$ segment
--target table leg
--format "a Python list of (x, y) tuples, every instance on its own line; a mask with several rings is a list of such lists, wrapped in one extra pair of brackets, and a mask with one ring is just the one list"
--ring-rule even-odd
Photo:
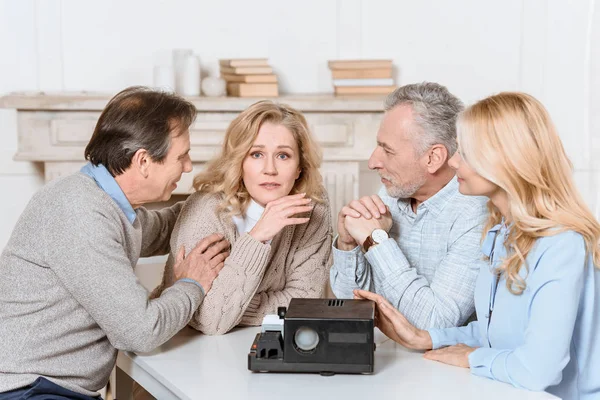
[(130, 376), (117, 366), (116, 371), (116, 400), (133, 400), (132, 392), (133, 394), (133, 381)]

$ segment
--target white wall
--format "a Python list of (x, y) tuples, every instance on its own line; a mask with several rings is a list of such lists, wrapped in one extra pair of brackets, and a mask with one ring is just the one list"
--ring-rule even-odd
[[(467, 103), (501, 90), (524, 90), (540, 98), (553, 115), (566, 148), (574, 163), (576, 179), (590, 206), (596, 205), (595, 188), (600, 182), (600, 140), (591, 133), (599, 130), (600, 59), (590, 50), (600, 44), (600, 11), (594, 9), (594, 0), (567, 2), (560, 0), (507, 0), (491, 2), (475, 0), (436, 1), (388, 0), (306, 0), (301, 3), (263, 0), (209, 1), (179, 0), (161, 1), (0, 0), (0, 94), (19, 90), (48, 91), (98, 91), (112, 93), (132, 84), (152, 84), (152, 65), (168, 62), (171, 48), (192, 48), (199, 56), (206, 72), (215, 74), (219, 58), (268, 56), (280, 79), (282, 93), (331, 92), (331, 80), (326, 60), (340, 58), (392, 58), (397, 69), (396, 83), (403, 84), (427, 80), (443, 83)], [(16, 149), (16, 120), (14, 110), (0, 110), (0, 134), (3, 140), (0, 150), (0, 186), (11, 194), (0, 197), (0, 247), (4, 246), (19, 215), (29, 198), (42, 183), (41, 171), (33, 164), (11, 161)], [(363, 187), (360, 192), (369, 192), (373, 188)]]
[[(39, 90), (37, 72), (38, 66), (35, 35), (34, 5), (33, 1), (25, 1), (21, 2), (4, 0), (0, 0), (0, 95), (17, 90)], [(40, 167), (31, 163), (15, 162), (11, 160), (17, 149), (16, 111), (0, 109), (0, 137), (2, 141), (0, 148), (0, 187), (3, 193), (0, 197), (0, 249), (4, 247), (18, 218), (31, 196), (43, 183), (43, 179), (40, 173)]]

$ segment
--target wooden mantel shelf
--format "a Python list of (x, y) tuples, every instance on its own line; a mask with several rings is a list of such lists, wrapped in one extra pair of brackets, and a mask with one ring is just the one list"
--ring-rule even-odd
[[(84, 163), (84, 149), (90, 138), (100, 114), (112, 95), (100, 93), (14, 93), (0, 98), (0, 108), (17, 109), (18, 148), (14, 158), (18, 160), (43, 163), (46, 181), (79, 170)], [(321, 169), (325, 186), (329, 195), (332, 210), (338, 210), (348, 202), (358, 196), (360, 164), (368, 159), (376, 143), (376, 135), (383, 109), (384, 97), (336, 97), (330, 94), (290, 95), (272, 99), (277, 102), (285, 103), (303, 112), (313, 134), (323, 150), (323, 163)], [(220, 149), (228, 125), (244, 109), (260, 99), (255, 98), (211, 97), (189, 97), (190, 101), (196, 106), (199, 114), (190, 129), (191, 155), (195, 172), (200, 171), (206, 161), (210, 160)], [(183, 176), (174, 194), (190, 194), (194, 172)]]
[[(15, 92), (0, 98), (0, 108), (7, 108), (21, 110), (99, 111), (103, 109), (113, 94), (85, 92), (48, 93), (38, 92)], [(382, 112), (385, 96), (337, 97), (331, 94), (308, 94), (306, 95), (286, 95), (270, 99), (276, 102), (284, 103), (305, 112), (315, 111), (322, 112)], [(220, 97), (187, 97), (199, 110), (225, 112), (229, 111), (240, 112), (258, 100), (257, 98)]]

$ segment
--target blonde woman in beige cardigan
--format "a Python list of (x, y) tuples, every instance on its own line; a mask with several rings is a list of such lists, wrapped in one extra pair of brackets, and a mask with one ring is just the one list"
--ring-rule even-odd
[(293, 108), (268, 101), (259, 101), (241, 113), (230, 125), (226, 133), (221, 153), (194, 179), (195, 192), (186, 201), (171, 236), (171, 254), (167, 263), (162, 283), (155, 291), (154, 296), (173, 283), (173, 268), (174, 260), (191, 250), (198, 241), (214, 232), (221, 233), (232, 244), (230, 254), (202, 304), (190, 322), (191, 326), (207, 334), (225, 334), (237, 325), (260, 325), (265, 314), (276, 312), (278, 306), (287, 306), (292, 297), (323, 297), (327, 280), (332, 238), (330, 211), (319, 170), (321, 156), (303, 115)]

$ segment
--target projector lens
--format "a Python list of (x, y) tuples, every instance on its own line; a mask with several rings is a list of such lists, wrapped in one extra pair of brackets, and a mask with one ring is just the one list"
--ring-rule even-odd
[(317, 332), (311, 328), (305, 327), (301, 327), (295, 332), (294, 339), (295, 343), (298, 349), (305, 351), (310, 351), (314, 350), (317, 346), (319, 342), (319, 337)]

